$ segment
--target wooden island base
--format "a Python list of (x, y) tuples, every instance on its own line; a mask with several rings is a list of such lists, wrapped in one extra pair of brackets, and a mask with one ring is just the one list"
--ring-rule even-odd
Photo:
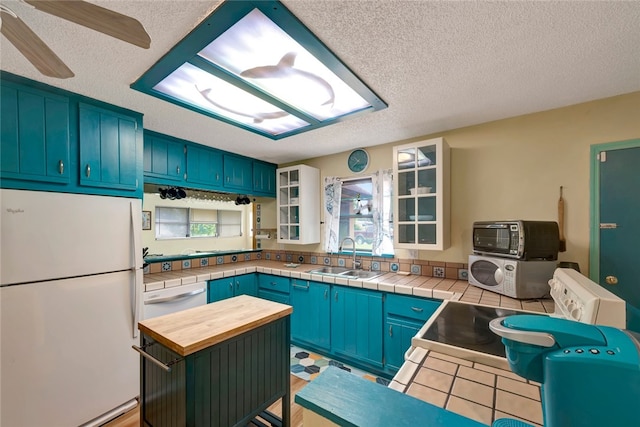
[[(244, 295), (203, 306), (140, 322), (141, 338), (141, 389), (140, 417), (141, 425), (157, 427), (173, 426), (244, 426), (259, 416), (273, 425), (290, 427), (290, 377), (289, 373), (290, 321), (291, 306)], [(264, 413), (268, 407), (281, 399), (282, 417)], [(260, 420), (253, 422), (260, 427)]]

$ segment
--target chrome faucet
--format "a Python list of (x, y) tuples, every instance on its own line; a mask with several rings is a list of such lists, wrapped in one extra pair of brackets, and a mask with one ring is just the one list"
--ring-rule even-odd
[(351, 237), (345, 237), (342, 241), (339, 247), (339, 252), (342, 252), (342, 248), (343, 246), (345, 241), (349, 240), (352, 242), (353, 260), (353, 269), (357, 269), (361, 267), (360, 266), (361, 262), (356, 260), (356, 244), (355, 240)]

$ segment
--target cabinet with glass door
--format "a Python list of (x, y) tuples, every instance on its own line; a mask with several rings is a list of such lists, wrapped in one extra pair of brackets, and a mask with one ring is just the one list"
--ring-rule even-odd
[(394, 191), (395, 195), (394, 214), (394, 244), (395, 248), (434, 250), (445, 250), (450, 244), (449, 230), (450, 162), (450, 148), (442, 137), (394, 147)]
[(319, 170), (305, 165), (297, 165), (277, 170), (277, 206), (278, 239), (279, 243), (305, 244), (320, 243), (319, 196)]

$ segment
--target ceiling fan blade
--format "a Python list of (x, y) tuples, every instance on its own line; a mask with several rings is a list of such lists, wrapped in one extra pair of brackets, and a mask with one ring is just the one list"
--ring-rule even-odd
[(97, 31), (146, 49), (150, 47), (151, 40), (148, 34), (140, 22), (133, 18), (85, 1), (58, 1), (26, 0), (24, 1), (39, 10)]
[(0, 32), (6, 37), (9, 42), (15, 46), (26, 59), (34, 65), (36, 69), (46, 76), (63, 79), (72, 77), (75, 75), (54, 52), (18, 17), (4, 9), (0, 9), (1, 21), (1, 25)]

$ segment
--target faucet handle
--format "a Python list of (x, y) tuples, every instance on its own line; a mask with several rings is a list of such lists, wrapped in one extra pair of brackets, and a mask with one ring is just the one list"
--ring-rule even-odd
[(361, 268), (361, 261), (358, 260), (354, 260), (354, 264), (353, 267), (354, 269), (358, 269)]

